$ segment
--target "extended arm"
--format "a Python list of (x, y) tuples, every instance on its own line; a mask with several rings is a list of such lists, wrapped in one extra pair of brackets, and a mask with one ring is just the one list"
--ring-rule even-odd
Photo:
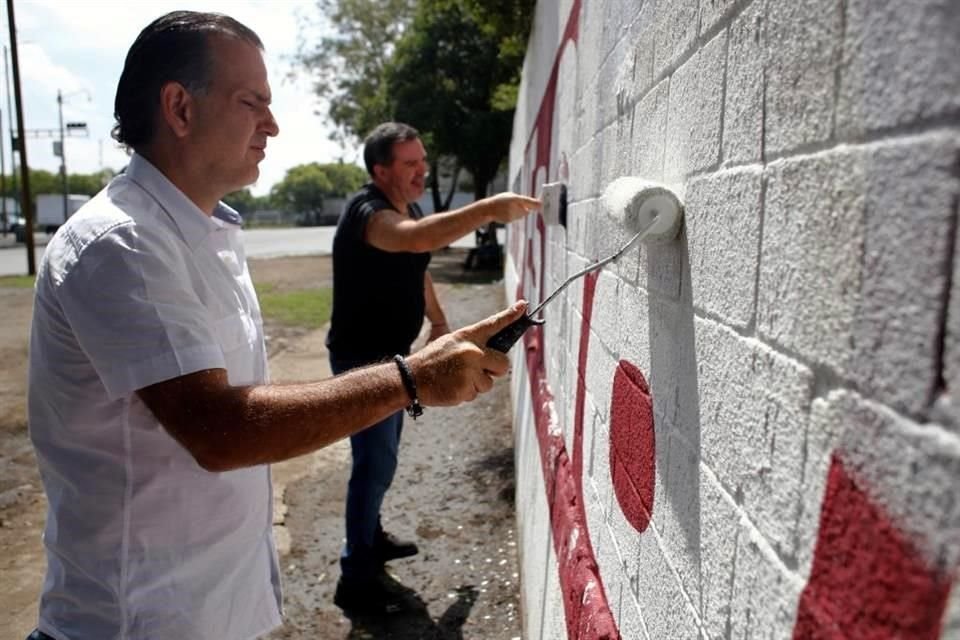
[(365, 229), (365, 241), (383, 251), (423, 253), (440, 249), (489, 222), (509, 223), (524, 216), (540, 207), (540, 200), (511, 193), (503, 193), (470, 204), (451, 212), (437, 213), (415, 220), (389, 209), (379, 211), (372, 215)]
[(441, 336), (449, 332), (449, 327), (435, 290), (430, 272), (425, 272), (424, 277), (425, 313), (431, 324), (431, 329), (428, 341), (432, 341)]
[[(207, 470), (220, 471), (281, 461), (310, 452), (358, 431), (405, 407), (410, 401), (395, 363), (391, 362), (348, 372), (316, 383), (230, 387), (224, 369), (203, 370), (143, 388), (137, 394), (164, 427)], [(493, 377), (505, 374), (510, 364), (505, 355), (482, 347), (490, 337), (522, 314), (526, 305), (521, 303), (481, 322), (438, 339), (407, 359), (417, 385), (421, 404), (445, 407), (467, 401), (492, 388)]]

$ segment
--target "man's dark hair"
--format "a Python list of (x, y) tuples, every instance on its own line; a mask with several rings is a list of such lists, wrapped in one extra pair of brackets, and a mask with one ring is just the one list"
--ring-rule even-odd
[(190, 92), (202, 94), (210, 87), (213, 71), (213, 58), (210, 36), (215, 35), (237, 38), (262, 49), (262, 42), (255, 32), (231, 17), (222, 14), (187, 11), (174, 11), (157, 18), (141, 32), (129, 50), (117, 89), (114, 115), (116, 123), (111, 133), (112, 137), (120, 143), (134, 149), (151, 142), (154, 136), (159, 105), (160, 90), (168, 82), (178, 82)]
[(416, 128), (406, 124), (395, 122), (387, 122), (379, 125), (366, 137), (364, 145), (364, 160), (368, 174), (373, 178), (375, 165), (389, 165), (393, 160), (393, 147), (395, 143), (418, 139), (420, 135)]

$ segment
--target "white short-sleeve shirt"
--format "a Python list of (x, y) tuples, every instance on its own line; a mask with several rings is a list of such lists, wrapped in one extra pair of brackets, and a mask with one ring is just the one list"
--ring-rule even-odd
[(49, 504), (44, 537), (48, 566), (40, 603), (39, 629), (59, 640), (239, 640), (257, 637), (281, 623), (280, 573), (272, 535), (272, 492), (268, 465), (220, 473), (207, 472), (164, 429), (134, 392), (149, 385), (204, 369), (225, 368), (233, 385), (259, 384), (268, 380), (261, 316), (241, 244), (240, 217), (221, 204), (212, 217), (206, 215), (144, 158), (134, 155), (127, 169), (61, 227), (48, 244), (38, 272), (30, 347), (28, 400), (29, 428)]

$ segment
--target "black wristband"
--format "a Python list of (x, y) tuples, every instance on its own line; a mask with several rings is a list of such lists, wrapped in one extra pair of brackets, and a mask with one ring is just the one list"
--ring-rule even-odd
[(411, 418), (415, 420), (423, 414), (423, 409), (419, 401), (417, 393), (416, 383), (411, 371), (403, 356), (399, 355), (394, 355), (394, 360), (399, 369), (402, 382), (411, 400), (411, 404), (406, 407), (406, 411)]

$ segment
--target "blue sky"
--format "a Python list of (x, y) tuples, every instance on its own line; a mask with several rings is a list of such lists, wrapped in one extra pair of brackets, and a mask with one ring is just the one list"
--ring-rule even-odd
[[(252, 189), (256, 195), (264, 194), (290, 167), (307, 162), (334, 162), (344, 153), (328, 138), (329, 126), (315, 112), (319, 107), (312, 93), (309, 80), (302, 74), (290, 79), (290, 57), (296, 50), (298, 38), (298, 15), (317, 16), (312, 0), (252, 0), (172, 2), (167, 0), (14, 0), (26, 129), (58, 128), (57, 90), (64, 93), (64, 121), (86, 121), (90, 134), (88, 138), (66, 138), (67, 171), (86, 173), (105, 167), (118, 169), (126, 163), (126, 155), (110, 138), (115, 87), (128, 48), (142, 28), (159, 15), (178, 8), (227, 13), (257, 31), (264, 43), (274, 102), (274, 112), (280, 125), (280, 135), (270, 141), (258, 183)], [(28, 139), (28, 161), (33, 168), (57, 171), (60, 159), (53, 155), (52, 138)], [(10, 169), (6, 81), (0, 89), (7, 173)], [(8, 44), (8, 27), (4, 3), (1, 42)], [(357, 162), (357, 150), (351, 149), (344, 156), (345, 161)]]

